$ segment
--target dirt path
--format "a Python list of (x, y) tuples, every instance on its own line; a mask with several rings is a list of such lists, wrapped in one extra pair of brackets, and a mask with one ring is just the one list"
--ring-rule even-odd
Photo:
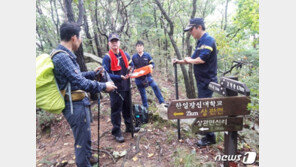
[[(201, 149), (195, 146), (195, 144), (199, 138), (189, 132), (182, 131), (183, 140), (177, 141), (177, 130), (174, 124), (161, 118), (156, 113), (152, 118), (149, 123), (144, 125), (139, 133), (136, 133), (133, 139), (130, 133), (123, 133), (125, 139), (125, 143), (117, 143), (111, 134), (110, 105), (109, 96), (104, 94), (101, 103), (100, 132), (100, 148), (102, 152), (100, 155), (100, 166), (110, 166), (114, 167), (121, 166), (127, 167), (142, 166), (148, 167), (161, 166), (167, 167), (174, 166), (220, 166), (220, 164), (214, 161), (215, 155), (222, 154), (223, 148), (223, 141), (218, 139), (217, 145), (206, 147)], [(59, 115), (61, 120), (52, 126), (50, 133), (44, 134), (37, 134), (36, 151), (36, 157), (37, 161), (36, 166), (65, 166), (70, 167), (75, 166), (74, 143), (72, 132), (68, 124), (62, 115)], [(155, 80), (159, 86), (166, 101), (169, 101), (175, 98), (175, 90), (173, 81), (168, 80), (163, 77), (156, 70), (153, 75)], [(98, 122), (97, 117), (98, 115), (96, 102), (93, 102), (92, 108), (94, 119), (91, 125), (92, 137), (94, 153), (96, 153), (98, 136), (97, 135)], [(151, 88), (148, 88), (147, 93), (150, 108), (149, 110), (154, 113), (158, 112), (158, 106), (157, 100)], [(133, 103), (141, 104), (140, 95), (133, 82)], [(181, 90), (180, 98), (185, 98)], [(122, 122), (122, 131), (124, 132), (125, 128)]]

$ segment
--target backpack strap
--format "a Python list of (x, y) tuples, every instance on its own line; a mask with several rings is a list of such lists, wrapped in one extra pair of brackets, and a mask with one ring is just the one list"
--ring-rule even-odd
[(66, 53), (64, 54), (70, 55), (65, 51), (60, 49), (56, 49), (54, 50), (50, 53), (51, 60), (56, 54), (57, 54), (61, 52)]
[(68, 92), (65, 94), (68, 94), (69, 99), (70, 103), (70, 109), (72, 116), (73, 114), (73, 105), (72, 100), (71, 89), (71, 85), (69, 81), (67, 84), (67, 88)]
[[(71, 94), (71, 86), (70, 82), (67, 82), (67, 85), (65, 89), (66, 89), (65, 92), (65, 94), (67, 94), (69, 98), (70, 104), (70, 109), (72, 116), (73, 114), (73, 106)], [(54, 56), (59, 53), (62, 52), (70, 56), (66, 51), (58, 49), (56, 49), (52, 51), (50, 55), (50, 56), (52, 60)], [(64, 97), (65, 99), (65, 96)]]

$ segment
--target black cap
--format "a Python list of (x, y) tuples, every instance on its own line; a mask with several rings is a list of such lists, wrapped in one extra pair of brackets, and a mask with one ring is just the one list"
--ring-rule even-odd
[(111, 33), (108, 38), (109, 43), (111, 40), (115, 39), (119, 40), (119, 35), (115, 33)]
[(186, 32), (193, 28), (193, 26), (198, 25), (204, 25), (204, 19), (202, 18), (192, 18), (194, 19), (190, 19), (190, 22), (188, 26), (187, 24), (187, 26), (184, 30), (184, 32)]

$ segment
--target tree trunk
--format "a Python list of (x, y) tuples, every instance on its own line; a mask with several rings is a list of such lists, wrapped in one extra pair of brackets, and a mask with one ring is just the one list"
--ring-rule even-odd
[(85, 8), (84, 10), (84, 17), (83, 15), (84, 21), (84, 29), (86, 36), (88, 40), (88, 44), (91, 48), (92, 53), (95, 54), (94, 47), (93, 46), (93, 42), (91, 41), (93, 41), (91, 36), (89, 32), (89, 27), (87, 19), (86, 10)]
[[(80, 22), (75, 22), (72, 6), (72, 0), (65, 0), (65, 7), (67, 14), (66, 13), (69, 22), (74, 22), (78, 24), (81, 24), (83, 16), (83, 0), (79, 0), (79, 7), (78, 5), (79, 11), (79, 16), (78, 21)], [(83, 51), (83, 45), (81, 42), (81, 44), (77, 51), (75, 51), (75, 55), (77, 56), (77, 62), (79, 65), (81, 71), (87, 71), (87, 68), (84, 60)]]
[[(162, 14), (165, 18), (169, 24), (170, 26), (170, 30), (168, 32), (169, 37), (172, 45), (176, 54), (178, 59), (182, 59), (180, 52), (173, 37), (174, 31), (174, 27), (173, 23), (166, 13), (159, 1), (160, 0), (155, 0), (156, 3), (160, 10)], [(187, 71), (184, 65), (182, 64), (180, 64), (182, 73), (184, 78), (185, 87), (186, 91), (186, 94), (188, 98), (193, 98), (192, 95), (192, 91), (195, 92), (192, 90), (191, 89), (188, 76)], [(164, 28), (166, 28), (165, 26)]]
[[(189, 76), (189, 81), (190, 89), (193, 91), (190, 93), (190, 97), (195, 98), (196, 98), (195, 85), (193, 73), (193, 65), (191, 64), (189, 64), (188, 74)], [(190, 57), (191, 57), (192, 53), (192, 46), (190, 44), (190, 34), (188, 33), (187, 32), (185, 42), (187, 50), (187, 56)], [(197, 5), (196, 7), (196, 1), (198, 0), (193, 0), (193, 9), (191, 15), (191, 19), (195, 17)]]
[(227, 18), (228, 6), (229, 0), (226, 0), (225, 11), (225, 19), (224, 30), (226, 30), (227, 26)]
[(73, 12), (72, 4), (72, 0), (64, 0), (65, 9), (66, 13), (65, 13), (69, 22), (75, 22), (75, 20)]
[(83, 48), (82, 43), (76, 52), (75, 50), (75, 55), (77, 56), (77, 60), (76, 58), (78, 64), (79, 64), (80, 69), (82, 72), (87, 71), (87, 69), (84, 59), (83, 52)]

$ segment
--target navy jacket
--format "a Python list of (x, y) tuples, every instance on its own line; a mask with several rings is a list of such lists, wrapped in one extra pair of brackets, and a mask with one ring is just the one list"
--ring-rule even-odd
[[(155, 65), (152, 58), (149, 53), (145, 52), (144, 52), (142, 56), (141, 56), (137, 53), (132, 56), (132, 61), (134, 65), (135, 69), (142, 68), (140, 67), (146, 66), (150, 64), (153, 66), (153, 69)], [(143, 79), (147, 76), (151, 76), (151, 74), (147, 74), (147, 75), (140, 77), (139, 78), (139, 79)]]
[[(121, 75), (125, 76), (127, 73), (128, 72), (124, 62), (119, 52), (119, 54), (116, 54), (114, 55), (118, 58), (120, 63), (121, 69), (120, 71), (111, 71), (111, 60), (108, 54), (104, 56), (102, 64), (104, 68), (108, 73), (110, 76), (110, 77), (114, 83), (117, 88), (118, 91), (129, 91), (130, 89), (130, 79), (124, 80), (121, 77)], [(130, 59), (130, 55), (125, 52), (124, 52), (129, 62), (128, 62), (130, 66), (133, 66), (133, 64), (131, 60)]]
[(198, 40), (196, 48), (192, 56), (190, 57), (193, 59), (200, 57), (206, 63), (202, 64), (194, 64), (194, 72), (198, 87), (202, 87), (206, 86), (211, 82), (217, 82), (217, 49), (215, 41), (215, 39), (206, 33)]

